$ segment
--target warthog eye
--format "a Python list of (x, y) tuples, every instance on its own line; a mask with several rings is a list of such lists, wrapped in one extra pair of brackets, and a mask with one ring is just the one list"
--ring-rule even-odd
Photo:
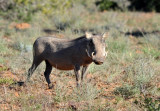
[(93, 41), (91, 39), (89, 42), (89, 46), (92, 46), (90, 47), (94, 46)]

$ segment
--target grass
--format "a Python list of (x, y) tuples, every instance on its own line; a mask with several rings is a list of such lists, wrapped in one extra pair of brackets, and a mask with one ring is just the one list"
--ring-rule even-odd
[(142, 49), (142, 50), (146, 55), (151, 56), (156, 59), (158, 59), (160, 56), (160, 51), (151, 47), (147, 46)]
[[(109, 111), (124, 110), (153, 110), (157, 108), (160, 103), (158, 102), (160, 91), (160, 79), (159, 74), (160, 70), (160, 49), (159, 51), (160, 45), (159, 32), (153, 32), (155, 31), (159, 31), (159, 22), (158, 22), (160, 15), (156, 13), (128, 12), (114, 12), (112, 11), (99, 13), (95, 10), (94, 14), (82, 6), (78, 6), (71, 9), (71, 13), (64, 13), (64, 15), (56, 15), (49, 17), (40, 14), (35, 15), (32, 22), (30, 22), (31, 27), (24, 30), (18, 30), (11, 25), (13, 25), (12, 21), (1, 19), (0, 34), (0, 64), (7, 67), (0, 67), (0, 76), (9, 71), (21, 81), (25, 80), (27, 73), (27, 71), (31, 65), (32, 61), (32, 45), (36, 38), (40, 36), (54, 36), (62, 38), (75, 38), (83, 35), (85, 31), (92, 31), (95, 33), (102, 33), (106, 31), (109, 31), (109, 36), (106, 41), (107, 46), (106, 48), (109, 52), (104, 64), (99, 66), (91, 64), (84, 82), (80, 88), (76, 88), (75, 76), (72, 71), (60, 71), (53, 68), (51, 76), (51, 80), (55, 87), (51, 90), (47, 89), (47, 84), (43, 75), (45, 67), (44, 62), (39, 66), (31, 78), (31, 82), (26, 85), (21, 87), (12, 85), (9, 85), (15, 82), (12, 77), (0, 78), (0, 100), (0, 110), (24, 110), (28, 111), (33, 110), (33, 111), (46, 110), (83, 110), (90, 111), (88, 110), (98, 111), (105, 110)], [(52, 30), (52, 33), (47, 33), (42, 30), (47, 29)], [(141, 35), (131, 34), (136, 30), (139, 30), (135, 33), (144, 33)]]
[(12, 79), (2, 78), (0, 78), (0, 85), (6, 84), (10, 85), (16, 82)]
[(120, 95), (125, 99), (133, 98), (136, 92), (133, 87), (134, 86), (132, 86), (125, 84), (123, 86), (116, 88), (114, 92), (116, 96), (117, 95)]
[(5, 55), (9, 54), (8, 51), (9, 53), (9, 48), (7, 47), (7, 43), (3, 40), (1, 40), (0, 47), (0, 51), (1, 49), (0, 55)]

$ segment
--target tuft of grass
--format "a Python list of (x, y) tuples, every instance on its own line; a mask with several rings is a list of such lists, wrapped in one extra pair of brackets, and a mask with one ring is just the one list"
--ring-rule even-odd
[(0, 77), (0, 85), (4, 84), (8, 84), (9, 85), (15, 83), (15, 81), (13, 79), (3, 78)]
[(124, 42), (120, 42), (117, 40), (118, 41), (113, 41), (108, 43), (108, 50), (115, 53), (115, 52), (119, 53), (123, 53), (127, 51), (127, 47), (128, 48), (126, 43)]
[(141, 93), (145, 94), (147, 90), (147, 89), (150, 85), (151, 80), (154, 78), (155, 74), (155, 70), (153, 66), (152, 65), (153, 59), (151, 58), (139, 58), (137, 59), (136, 59), (134, 63), (133, 63), (129, 66), (127, 67), (125, 71), (126, 73), (124, 77), (124, 80), (126, 80), (130, 82), (130, 83), (134, 85), (134, 87), (138, 89)]
[(74, 92), (74, 96), (73, 94), (74, 99), (78, 102), (79, 101), (91, 101), (95, 99), (98, 95), (97, 95), (99, 91), (100, 90), (96, 90), (98, 89), (90, 83), (84, 83), (86, 84), (81, 84), (83, 85), (79, 88), (75, 88), (73, 92)]
[(157, 33), (153, 34), (146, 35), (143, 41), (147, 43), (146, 44), (149, 48), (152, 47), (155, 49), (158, 49), (159, 51), (160, 47), (160, 40), (159, 36), (158, 38), (159, 34), (155, 34)]
[(145, 47), (141, 50), (143, 50), (144, 54), (151, 56), (156, 59), (156, 58), (160, 57), (160, 51), (151, 47)]
[(6, 43), (2, 40), (0, 40), (1, 44), (0, 42), (0, 55), (4, 55), (8, 53), (9, 51), (9, 50)]
[(21, 110), (30, 111), (32, 110), (35, 111), (43, 110), (45, 105), (46, 107), (44, 108), (51, 108), (51, 104), (53, 101), (51, 99), (50, 95), (47, 95), (46, 97), (46, 95), (42, 93), (36, 94), (38, 93), (34, 94), (34, 92), (30, 89), (32, 88), (28, 87), (27, 91), (30, 91), (26, 93), (25, 91), (23, 92), (24, 91), (19, 92), (17, 96), (13, 96), (12, 98), (14, 98), (11, 104), (17, 104), (18, 107), (19, 105)]
[(57, 85), (55, 91), (55, 96), (53, 98), (54, 102), (57, 103), (63, 102), (67, 100), (67, 94), (66, 96), (67, 90), (67, 89), (62, 86), (64, 85)]
[(7, 69), (9, 68), (5, 66), (1, 66), (3, 67), (0, 67), (0, 72), (3, 71), (9, 70)]
[(114, 92), (115, 95), (121, 95), (124, 99), (128, 99), (134, 97), (134, 96), (136, 92), (136, 91), (133, 86), (125, 84), (125, 85), (122, 86), (115, 89)]
[(16, 41), (12, 46), (12, 48), (21, 52), (31, 52), (32, 50), (32, 45), (22, 44), (24, 43)]

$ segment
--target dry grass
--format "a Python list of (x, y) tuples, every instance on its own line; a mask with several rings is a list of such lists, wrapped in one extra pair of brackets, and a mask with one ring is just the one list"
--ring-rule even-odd
[[(76, 12), (82, 7), (78, 7), (78, 9), (72, 10), (73, 14), (56, 15), (50, 18), (44, 17), (40, 14), (35, 16), (33, 21), (27, 29), (22, 28), (18, 29), (12, 26), (16, 23), (1, 19), (0, 22), (0, 56), (1, 54), (0, 63), (0, 111), (11, 110), (37, 111), (42, 110), (46, 111), (55, 110), (87, 110), (85, 111), (94, 110), (118, 111), (139, 110), (150, 110), (146, 105), (150, 105), (154, 109), (158, 109), (160, 90), (160, 55), (159, 22), (158, 22), (160, 15), (156, 13), (142, 13), (134, 12), (136, 13), (127, 12), (123, 13), (119, 12), (106, 12), (98, 13), (100, 12), (90, 13), (84, 9), (79, 12)], [(65, 38), (74, 38), (84, 34), (84, 30), (92, 31), (96, 33), (101, 33), (108, 30), (110, 34), (106, 42), (107, 46), (106, 48), (109, 52), (108, 56), (104, 64), (100, 66), (91, 65), (84, 83), (81, 88), (76, 88), (75, 81), (75, 77), (72, 71), (65, 72), (54, 69), (52, 72), (51, 77), (52, 83), (56, 86), (51, 90), (47, 89), (47, 84), (43, 75), (44, 69), (45, 68), (44, 63), (40, 65), (32, 77), (29, 83), (20, 87), (14, 83), (18, 81), (24, 81), (27, 74), (27, 71), (31, 64), (32, 60), (32, 54), (31, 47), (35, 39), (40, 36), (49, 35)], [(43, 29), (49, 29), (51, 33), (45, 33)], [(149, 98), (148, 102), (146, 102), (146, 98)], [(150, 103), (155, 105), (148, 104)]]

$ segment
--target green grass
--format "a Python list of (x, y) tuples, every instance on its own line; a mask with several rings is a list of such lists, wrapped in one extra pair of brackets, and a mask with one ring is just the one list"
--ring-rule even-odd
[(135, 88), (134, 87), (130, 85), (124, 84), (123, 86), (116, 88), (114, 92), (116, 96), (117, 95), (120, 95), (125, 99), (133, 98), (135, 96), (136, 92)]
[(9, 50), (6, 43), (2, 40), (0, 42), (1, 42), (0, 45), (0, 50), (1, 50), (0, 54), (3, 55), (7, 54), (9, 51)]
[(149, 56), (151, 56), (156, 59), (158, 59), (160, 56), (160, 51), (151, 47), (147, 46), (149, 47), (145, 47), (142, 49), (144, 53), (145, 54)]
[(9, 70), (8, 69), (8, 68), (4, 66), (0, 67), (0, 72), (3, 71)]
[(155, 74), (156, 76), (154, 66), (152, 65), (153, 59), (151, 58), (137, 58), (139, 59), (135, 60), (135, 62), (126, 68), (125, 73), (124, 80), (130, 81), (130, 84), (133, 84), (134, 88), (138, 89), (139, 92), (144, 94), (148, 93), (147, 92), (150, 88), (150, 84), (152, 80), (153, 78), (154, 80)]
[(6, 84), (10, 85), (16, 82), (12, 79), (4, 78), (2, 78), (0, 76), (0, 85)]

